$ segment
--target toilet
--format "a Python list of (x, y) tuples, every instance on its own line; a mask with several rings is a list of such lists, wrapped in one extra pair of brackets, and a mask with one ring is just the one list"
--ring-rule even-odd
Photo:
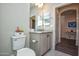
[(12, 37), (12, 50), (15, 51), (16, 51), (16, 55), (19, 56), (35, 56), (36, 55), (34, 51), (33, 50), (29, 48), (25, 48), (25, 43), (26, 37), (23, 32), (18, 32), (14, 33), (14, 35)]
[(27, 48), (23, 48), (18, 50), (17, 51), (17, 56), (35, 56), (35, 52), (31, 49)]

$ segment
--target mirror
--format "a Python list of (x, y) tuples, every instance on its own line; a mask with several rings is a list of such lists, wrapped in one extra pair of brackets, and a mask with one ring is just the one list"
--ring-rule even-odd
[(35, 16), (31, 16), (33, 17), (30, 17), (30, 29), (35, 29)]
[(44, 31), (48, 29), (49, 29), (49, 28), (51, 24), (51, 15), (49, 11), (49, 7), (48, 9), (47, 4), (43, 4), (43, 6), (39, 7), (34, 5), (36, 4), (32, 3), (30, 5), (30, 28), (31, 30), (40, 31)]

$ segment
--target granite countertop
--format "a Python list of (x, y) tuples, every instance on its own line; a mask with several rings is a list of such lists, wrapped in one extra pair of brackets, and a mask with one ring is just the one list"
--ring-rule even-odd
[(29, 33), (51, 33), (53, 31), (32, 31)]

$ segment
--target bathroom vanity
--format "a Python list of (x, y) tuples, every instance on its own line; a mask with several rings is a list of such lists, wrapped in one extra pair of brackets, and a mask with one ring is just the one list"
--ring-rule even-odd
[(51, 11), (50, 13), (49, 8), (46, 8), (45, 10), (47, 11), (43, 12), (45, 7), (46, 4), (45, 3), (42, 9), (40, 7), (40, 9), (36, 6), (32, 8), (32, 4), (29, 6), (31, 7), (30, 10), (31, 10), (30, 17), (30, 31), (31, 29), (30, 36), (30, 48), (34, 50), (36, 53), (36, 55), (40, 55), (38, 56), (43, 55), (50, 49), (51, 49), (51, 44), (52, 40), (51, 42), (52, 36), (52, 34), (53, 26), (51, 22), (52, 17), (51, 16)]
[(39, 31), (34, 31), (36, 32), (30, 32), (30, 48), (34, 50), (36, 53), (36, 55), (40, 56), (45, 54), (47, 51), (51, 49), (51, 45), (52, 39), (51, 41), (52, 37), (52, 32)]

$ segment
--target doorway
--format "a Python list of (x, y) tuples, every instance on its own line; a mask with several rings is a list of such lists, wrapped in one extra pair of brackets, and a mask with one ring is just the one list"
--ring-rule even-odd
[[(56, 18), (60, 19), (57, 21), (60, 23), (56, 23), (60, 26), (58, 28), (59, 34), (59, 38), (57, 38), (58, 42), (57, 41), (55, 49), (62, 52), (69, 54), (73, 56), (77, 56), (78, 54), (78, 46), (76, 46), (76, 37), (77, 31), (76, 33), (77, 27), (77, 13), (76, 9), (67, 9), (71, 7), (66, 6), (66, 9), (64, 6), (64, 10), (66, 11), (60, 12), (59, 8), (58, 10), (57, 8), (57, 12), (59, 12), (58, 16), (60, 16)], [(62, 10), (61, 9), (61, 11), (62, 11)], [(56, 29), (57, 29), (57, 28), (56, 27)], [(58, 41), (58, 39), (59, 39), (59, 40)]]

